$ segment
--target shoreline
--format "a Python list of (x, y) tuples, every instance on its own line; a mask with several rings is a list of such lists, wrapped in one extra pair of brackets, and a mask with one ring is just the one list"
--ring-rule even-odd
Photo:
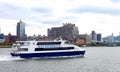
[(12, 46), (0, 46), (0, 48), (12, 48)]
[[(78, 46), (81, 47), (120, 47), (120, 46)], [(0, 48), (12, 48), (12, 46), (0, 46)]]
[(78, 45), (76, 46), (83, 47), (120, 47), (119, 45), (114, 46), (110, 45)]

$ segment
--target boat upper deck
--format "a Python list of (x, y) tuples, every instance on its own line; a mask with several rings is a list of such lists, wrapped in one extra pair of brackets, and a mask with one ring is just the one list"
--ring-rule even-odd
[(61, 40), (63, 41), (16, 41), (16, 44), (19, 46), (32, 46), (30, 45), (34, 46), (38, 46), (49, 45), (55, 45), (53, 46), (58, 45), (64, 45), (69, 43), (65, 40)]

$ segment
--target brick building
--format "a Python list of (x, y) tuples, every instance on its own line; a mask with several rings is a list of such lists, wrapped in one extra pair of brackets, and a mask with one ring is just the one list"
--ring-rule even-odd
[(67, 40), (72, 43), (73, 43), (77, 40), (76, 39), (79, 35), (78, 27), (76, 26), (74, 25), (76, 24), (67, 23), (63, 23), (63, 26), (61, 27), (56, 27), (49, 29), (48, 30), (48, 37), (52, 39), (59, 38), (57, 37), (62, 37), (62, 39)]

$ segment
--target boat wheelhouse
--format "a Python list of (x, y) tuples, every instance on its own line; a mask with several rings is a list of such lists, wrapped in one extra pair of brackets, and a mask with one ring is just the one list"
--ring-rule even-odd
[(85, 52), (85, 50), (75, 45), (68, 44), (68, 42), (64, 40), (56, 40), (54, 41), (17, 41), (16, 44), (13, 44), (13, 48), (14, 48), (18, 49), (11, 52), (12, 57), (13, 56), (19, 56), (21, 58), (26, 58), (41, 57), (64, 57), (68, 56), (66, 57), (71, 56), (84, 56)]

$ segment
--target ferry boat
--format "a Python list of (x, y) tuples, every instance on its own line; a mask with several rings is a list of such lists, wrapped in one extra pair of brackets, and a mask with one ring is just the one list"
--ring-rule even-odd
[(85, 53), (85, 49), (81, 48), (78, 46), (70, 44), (68, 44), (68, 42), (64, 40), (54, 40), (52, 41), (16, 41), (16, 44), (13, 44), (13, 48), (16, 48), (16, 50), (11, 51), (10, 55), (11, 54), (13, 57), (17, 57), (15, 56), (22, 58), (26, 58), (41, 57), (49, 57), (47, 58), (52, 57), (62, 57), (77, 56), (81, 56), (83, 57)]

